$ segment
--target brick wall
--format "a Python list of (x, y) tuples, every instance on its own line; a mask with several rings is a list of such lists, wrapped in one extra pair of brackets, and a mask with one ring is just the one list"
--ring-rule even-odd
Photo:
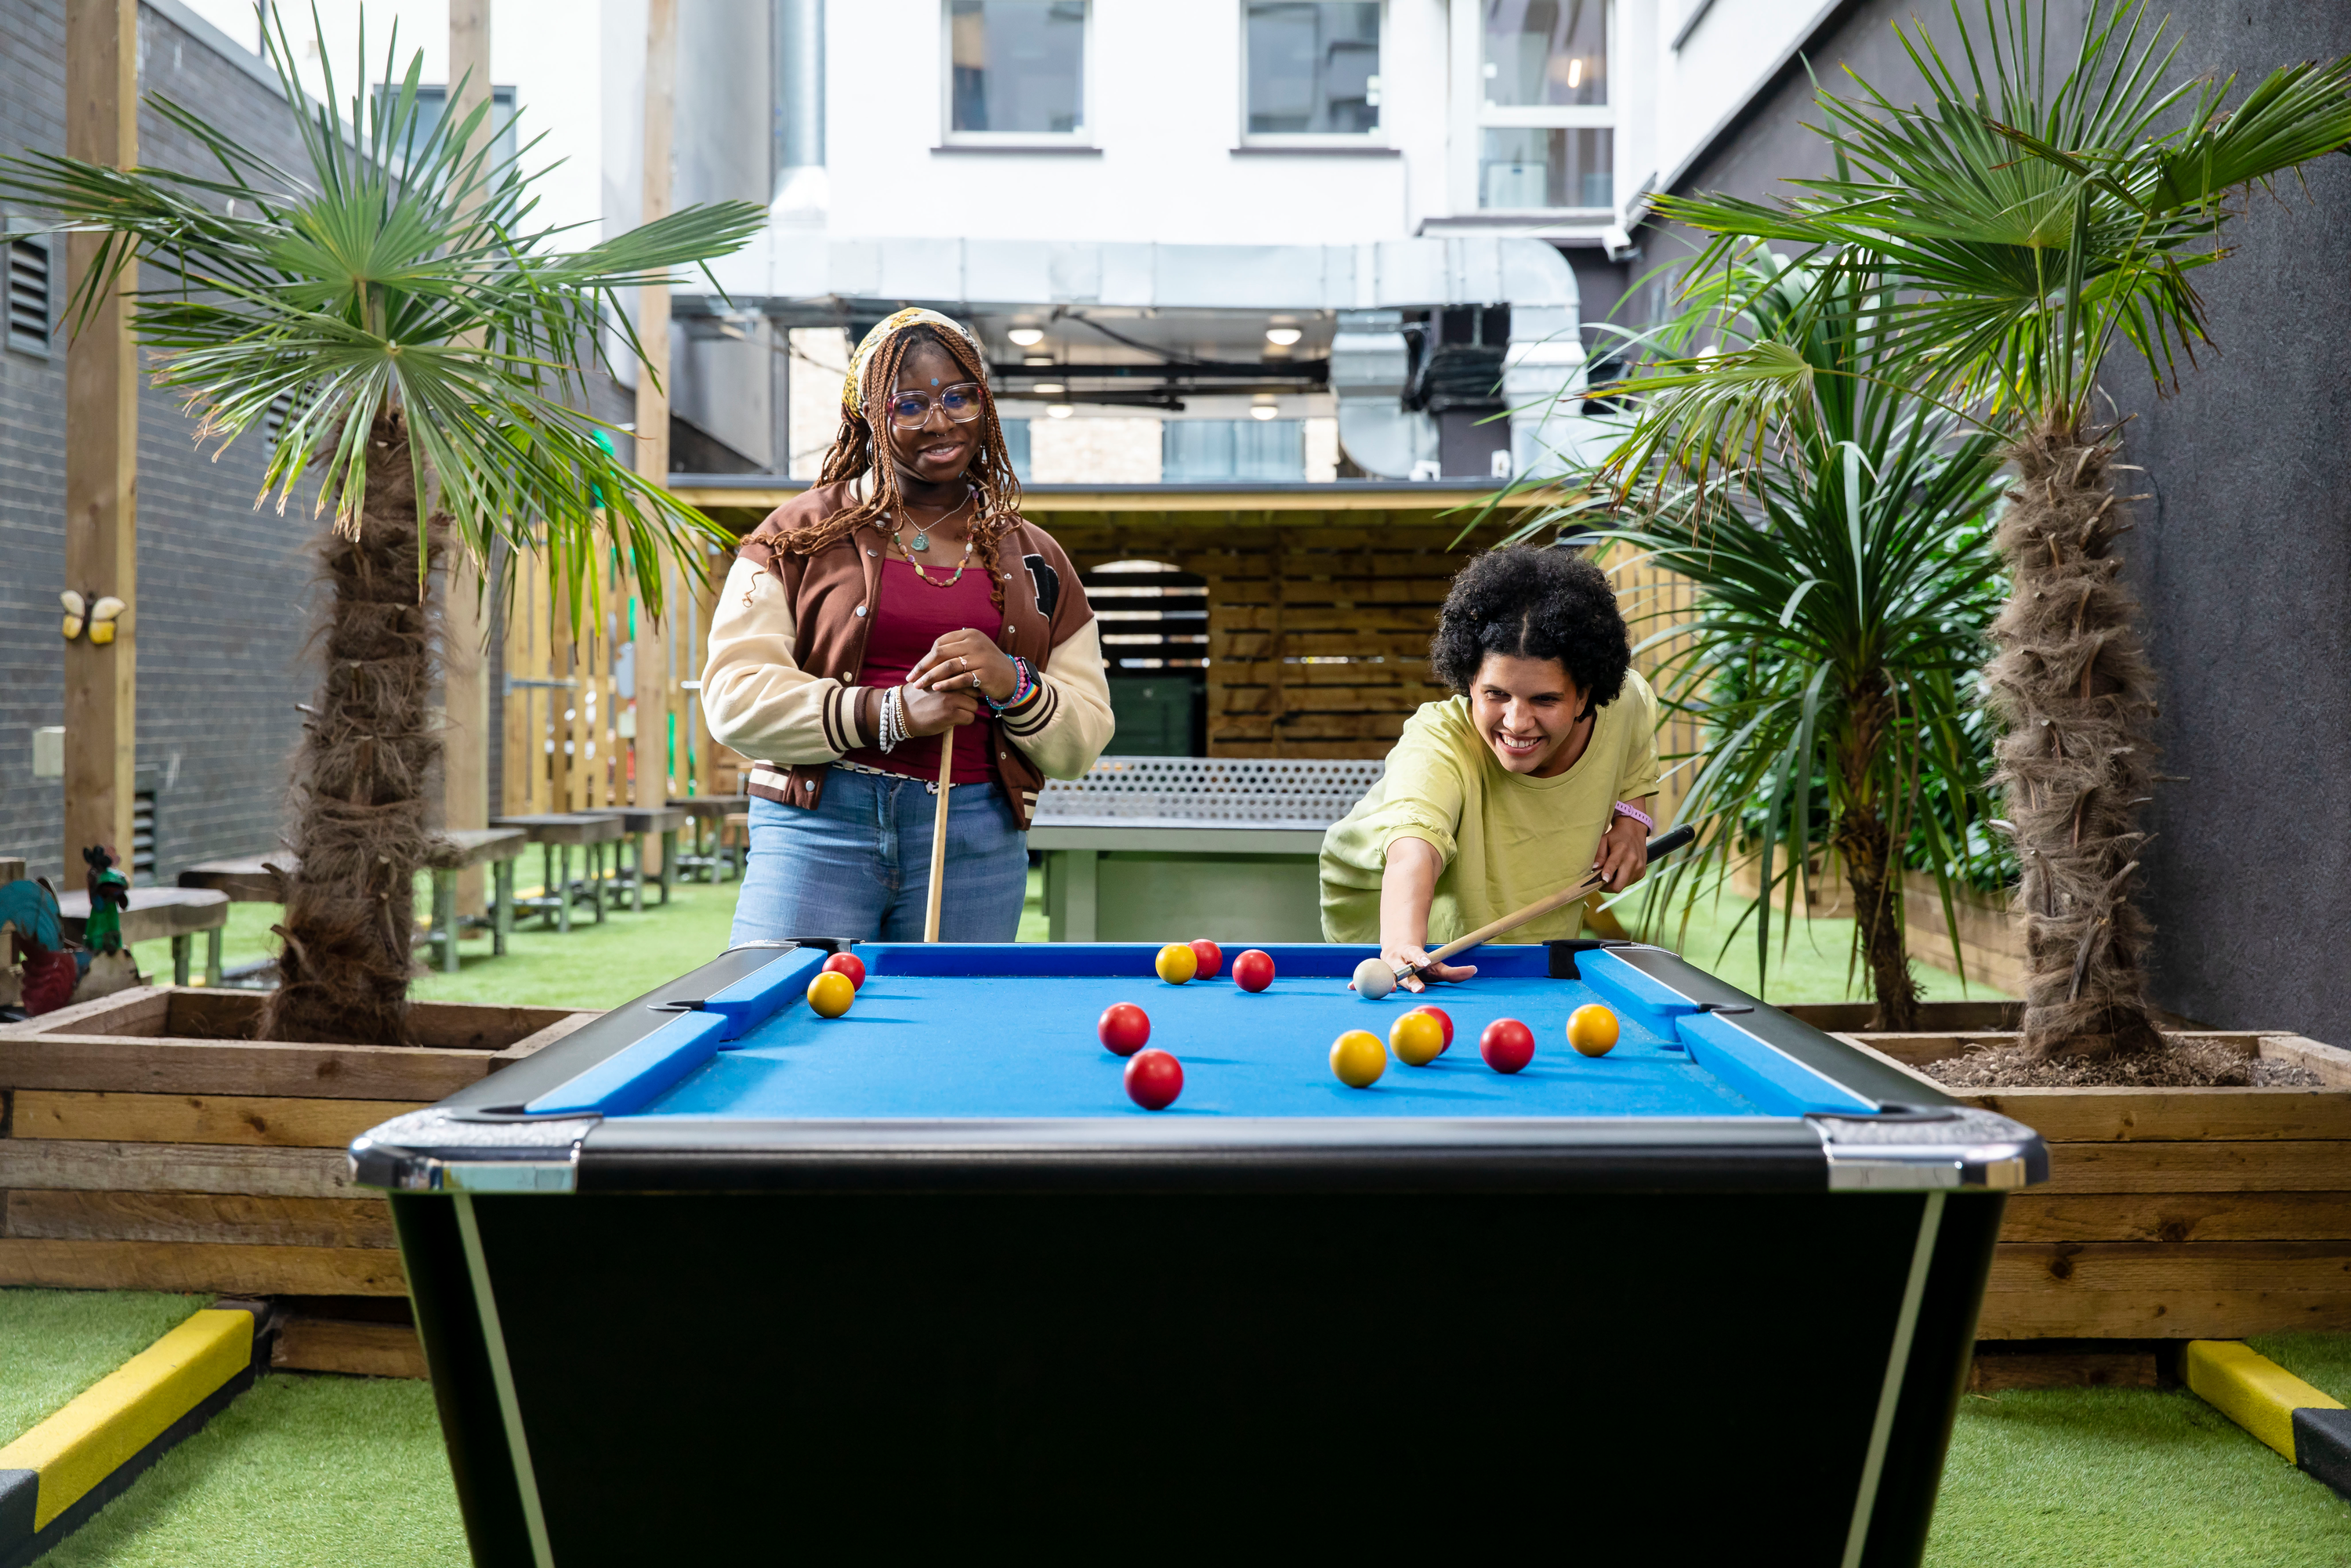
[[(263, 453), (246, 442), (214, 458), (192, 446), (193, 426), (170, 398), (147, 388), (141, 398), (138, 629), (138, 761), (161, 788), (159, 867), (166, 882), (186, 862), (262, 851), (275, 844), (298, 713), (313, 680), (303, 657), (313, 521), (302, 508), (255, 510)], [(31, 779), (31, 730), (63, 723), (57, 593), (63, 583), (63, 339), (47, 361), (0, 350), (0, 855), (23, 854), (36, 873), (60, 869), (58, 784)], [(155, 10), (141, 9), (141, 87), (195, 107), (246, 144), (298, 168), (298, 145), (280, 98)], [(62, 0), (0, 0), (0, 150), (63, 150), (64, 29)], [(199, 168), (190, 142), (147, 108), (139, 123), (142, 162)], [(61, 311), (64, 285), (61, 247), (52, 292)]]

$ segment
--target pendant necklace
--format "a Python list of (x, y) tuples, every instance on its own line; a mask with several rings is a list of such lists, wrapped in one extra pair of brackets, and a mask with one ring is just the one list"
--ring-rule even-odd
[[(964, 542), (963, 553), (953, 575), (943, 583), (935, 582), (929, 579), (915, 553), (929, 549), (927, 528), (918, 527), (910, 544), (895, 528), (891, 535), (908, 564), (916, 571), (918, 578), (931, 586), (951, 587), (959, 580), (969, 563), (973, 543), (968, 533)], [(937, 519), (943, 523), (970, 502), (968, 496), (966, 501)]]

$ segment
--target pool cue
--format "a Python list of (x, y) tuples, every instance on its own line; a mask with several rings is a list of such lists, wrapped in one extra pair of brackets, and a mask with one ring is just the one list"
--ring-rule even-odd
[[(1587, 895), (1603, 884), (1604, 878), (1595, 872), (1578, 883), (1549, 894), (1445, 945), (1430, 956), (1426, 966), (1401, 966), (1395, 971), (1397, 980), (1418, 973), (1445, 960)], [(1648, 841), (1644, 860), (1650, 863), (1689, 844), (1695, 839), (1694, 828), (1685, 823)]]
[(941, 758), (927, 896), (925, 942), (933, 944), (939, 940), (943, 891), (944, 864), (946, 850), (953, 748), (956, 727), (950, 725), (942, 734)]

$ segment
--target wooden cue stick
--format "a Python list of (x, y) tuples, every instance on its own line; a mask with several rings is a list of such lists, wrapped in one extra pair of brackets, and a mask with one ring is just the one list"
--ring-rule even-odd
[(944, 881), (944, 865), (946, 851), (952, 763), (956, 727), (951, 726), (943, 732), (937, 796), (927, 895), (925, 942), (933, 943), (939, 941)]
[[(1583, 882), (1543, 897), (1445, 945), (1429, 956), (1428, 965), (1433, 966), (1584, 896), (1604, 884), (1604, 875), (1596, 872), (1588, 875)], [(1692, 841), (1695, 833), (1687, 823), (1648, 841), (1645, 859), (1651, 862)], [(1401, 966), (1395, 972), (1397, 979), (1420, 971), (1416, 966)]]

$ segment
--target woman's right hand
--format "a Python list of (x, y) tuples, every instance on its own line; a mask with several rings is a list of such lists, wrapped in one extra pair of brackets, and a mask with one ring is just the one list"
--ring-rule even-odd
[(943, 692), (905, 685), (899, 690), (904, 707), (907, 735), (911, 737), (936, 736), (952, 727), (971, 724), (978, 715), (978, 701), (968, 689)]
[(1422, 991), (1426, 982), (1458, 983), (1473, 977), (1478, 971), (1476, 967), (1430, 963), (1427, 952), (1417, 945), (1384, 944), (1381, 957), (1393, 969), (1408, 967), (1420, 970), (1419, 974), (1405, 973), (1397, 981), (1398, 988), (1416, 993)]

